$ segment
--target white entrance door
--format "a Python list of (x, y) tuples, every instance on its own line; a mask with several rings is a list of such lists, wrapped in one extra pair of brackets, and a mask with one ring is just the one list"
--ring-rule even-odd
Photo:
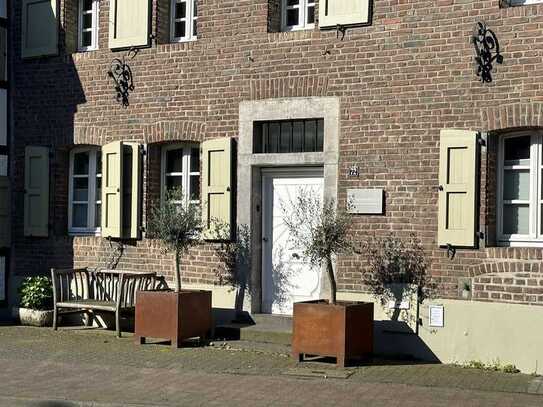
[(262, 312), (267, 313), (292, 315), (293, 303), (303, 301), (318, 299), (320, 295), (321, 285), (321, 274), (319, 268), (311, 265), (302, 255), (302, 249), (293, 245), (283, 219), (283, 210), (288, 211), (298, 194), (311, 189), (323, 197), (323, 169), (300, 169), (298, 170), (279, 170), (267, 172), (263, 170), (263, 187), (262, 204), (263, 228), (262, 232), (263, 240)]

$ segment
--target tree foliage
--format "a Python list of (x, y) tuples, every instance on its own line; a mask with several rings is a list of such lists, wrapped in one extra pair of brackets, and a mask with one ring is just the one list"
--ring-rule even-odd
[(178, 293), (181, 288), (181, 282), (180, 263), (182, 254), (199, 242), (202, 226), (200, 205), (196, 203), (186, 202), (181, 189), (173, 189), (166, 191), (163, 203), (156, 203), (151, 207), (148, 223), (148, 231), (155, 239), (159, 240), (163, 243), (165, 252), (170, 252), (174, 253), (175, 257), (176, 270), (175, 275), (175, 289)]
[(283, 220), (291, 236), (292, 244), (303, 249), (303, 256), (315, 266), (321, 267), (325, 264), (330, 286), (330, 298), (332, 303), (336, 303), (337, 286), (333, 266), (333, 258), (338, 255), (351, 253), (354, 249), (352, 241), (349, 236), (352, 224), (352, 216), (345, 211), (336, 210), (336, 200), (323, 200), (317, 192), (312, 189), (300, 189), (296, 197), (289, 203), (282, 203)]

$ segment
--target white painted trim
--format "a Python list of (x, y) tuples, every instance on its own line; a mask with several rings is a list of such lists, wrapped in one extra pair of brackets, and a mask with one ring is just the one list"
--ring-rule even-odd
[[(287, 4), (288, 0), (282, 0), (281, 7), (281, 31), (285, 32), (292, 31), (307, 30), (314, 29), (316, 23), (307, 23), (307, 11), (310, 5), (314, 8), (314, 16), (316, 16), (316, 7), (315, 0), (299, 0), (299, 4), (295, 6), (288, 6)], [(291, 10), (294, 9), (298, 9), (299, 24), (292, 26), (287, 25), (287, 10)]]
[[(201, 172), (190, 172), (191, 156), (191, 148), (200, 148), (197, 143), (172, 143), (172, 144), (163, 145), (161, 153), (161, 178), (160, 183), (161, 193), (161, 204), (163, 204), (166, 191), (166, 176), (183, 176), (182, 188), (184, 199), (184, 204), (189, 204), (191, 194), (190, 185), (190, 176), (196, 176), (200, 179)], [(182, 168), (182, 173), (166, 173), (167, 163), (167, 152), (178, 149), (183, 149)], [(190, 201), (196, 204), (199, 200)]]
[[(543, 136), (541, 132), (525, 131), (513, 133), (500, 137), (498, 151), (497, 174), (497, 212), (496, 220), (497, 222), (497, 239), (499, 245), (515, 247), (543, 247), (543, 234), (541, 228), (541, 219), (542, 213), (541, 206), (543, 202), (541, 195), (543, 192), (541, 174), (543, 167), (543, 155), (542, 150)], [(520, 200), (504, 201), (503, 197), (504, 189), (504, 171), (507, 169), (514, 169), (519, 170), (526, 169), (530, 169), (530, 196), (528, 200)], [(503, 232), (504, 223), (503, 220), (504, 212), (503, 208), (506, 203), (515, 204), (528, 204), (530, 216), (529, 221), (529, 234), (525, 235), (516, 234), (512, 235), (508, 235)], [(504, 148), (505, 140), (529, 135), (531, 137), (530, 166), (520, 165), (504, 166)]]
[[(170, 0), (170, 42), (189, 42), (197, 40), (197, 35), (194, 35), (194, 29), (193, 31), (194, 22), (197, 22), (198, 18), (198, 15), (194, 16), (194, 5), (199, 0)], [(175, 16), (175, 10), (176, 4), (186, 2), (186, 18), (176, 19)], [(175, 21), (185, 21), (185, 37), (175, 37)]]
[(93, 51), (98, 49), (98, 45), (99, 19), (99, 0), (92, 0), (92, 9), (91, 46), (82, 46), (83, 34), (83, 27), (82, 23), (83, 17), (83, 4), (84, 0), (79, 0), (78, 9), (78, 51), (81, 52)]
[[(71, 150), (69, 156), (69, 163), (68, 214), (68, 233), (71, 235), (100, 235), (101, 228), (88, 226), (95, 224), (95, 207), (97, 203), (101, 203), (101, 197), (96, 197), (96, 180), (97, 176), (96, 159), (97, 154), (101, 150), (97, 147), (79, 147)], [(73, 227), (73, 207), (74, 203), (73, 198), (74, 178), (88, 178), (88, 195), (86, 204), (87, 206), (87, 228)], [(87, 176), (74, 176), (74, 155), (83, 152), (89, 152), (89, 170)]]

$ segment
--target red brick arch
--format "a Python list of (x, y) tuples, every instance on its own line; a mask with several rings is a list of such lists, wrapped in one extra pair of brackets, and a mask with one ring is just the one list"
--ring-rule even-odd
[(149, 125), (144, 128), (144, 142), (150, 144), (171, 141), (189, 141), (202, 142), (205, 132), (205, 123), (197, 121), (187, 120), (185, 121), (162, 121)]
[(503, 105), (497, 105), (481, 109), (481, 117), (482, 129), (486, 131), (496, 131), (508, 129), (523, 128), (543, 127), (543, 103), (535, 102), (531, 103), (519, 103)]

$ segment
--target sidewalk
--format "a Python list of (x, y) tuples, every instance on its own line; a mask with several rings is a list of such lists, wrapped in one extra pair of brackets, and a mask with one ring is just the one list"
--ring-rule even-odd
[[(130, 337), (117, 340), (112, 332), (94, 330), (62, 330), (57, 332), (47, 329), (12, 327), (0, 327), (0, 405), (13, 406), (23, 405), (58, 406), (83, 405), (247, 405), (256, 406), (279, 405), (326, 405), (349, 406), (357, 405), (378, 406), (543, 406), (543, 380), (528, 375), (487, 372), (442, 365), (412, 364), (395, 364), (389, 361), (377, 361), (372, 365), (343, 370), (324, 363), (296, 363), (284, 353), (287, 349), (272, 345), (243, 342), (216, 343), (211, 347), (174, 349), (162, 344), (135, 346)], [(55, 401), (50, 404), (38, 404), (32, 400)]]

